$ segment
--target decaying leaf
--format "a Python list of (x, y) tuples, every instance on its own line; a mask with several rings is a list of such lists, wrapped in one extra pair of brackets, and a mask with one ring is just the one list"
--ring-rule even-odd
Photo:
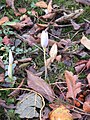
[(10, 105), (6, 105), (6, 104), (5, 100), (0, 99), (0, 106), (5, 107), (3, 108), (12, 109), (16, 107), (12, 104)]
[(12, 27), (18, 30), (19, 30), (26, 26), (32, 26), (33, 24), (33, 23), (30, 18), (31, 17), (29, 17), (26, 15), (25, 15), (22, 20), (21, 22), (8, 22), (3, 25), (7, 25)]
[(90, 86), (90, 72), (87, 76), (87, 79)]
[(3, 40), (1, 41), (6, 45), (7, 45), (11, 43), (10, 38), (9, 40), (8, 36), (4, 36)]
[(37, 24), (37, 26), (45, 28), (48, 27), (48, 24)]
[(90, 41), (87, 37), (86, 38), (84, 34), (81, 40), (81, 42), (86, 48), (90, 50)]
[(37, 7), (43, 8), (47, 8), (47, 6), (46, 2), (42, 1), (40, 1), (35, 4)]
[(8, 17), (2, 17), (0, 20), (0, 25), (1, 25), (6, 22), (10, 20), (9, 19)]
[(46, 19), (52, 19), (55, 15), (55, 13), (51, 12), (53, 13), (44, 14), (46, 15), (41, 16), (41, 18)]
[(34, 74), (27, 70), (26, 69), (27, 75), (27, 81), (29, 88), (31, 88), (36, 91), (38, 92), (43, 96), (49, 101), (52, 102), (53, 101), (55, 96), (54, 97), (54, 93), (49, 84), (47, 84), (44, 80), (39, 77), (34, 75)]
[(73, 120), (73, 118), (71, 114), (70, 114), (68, 109), (62, 105), (61, 106), (50, 112), (49, 117), (50, 120)]
[(76, 0), (76, 2), (78, 2), (82, 4), (90, 5), (90, 0)]
[(83, 13), (83, 9), (78, 9), (80, 10), (75, 10), (75, 11), (69, 14), (63, 16), (55, 20), (55, 22), (60, 22), (67, 21), (73, 19), (75, 19)]
[(60, 55), (56, 56), (56, 61), (60, 62), (62, 57), (63, 56)]
[(53, 10), (52, 5), (52, 0), (50, 0), (47, 7), (48, 13), (52, 12), (52, 8)]
[(16, 0), (6, 0), (6, 4), (10, 7), (15, 11), (16, 11), (14, 4), (14, 1)]
[(90, 114), (90, 101), (86, 101), (86, 103), (85, 101), (83, 105), (83, 109), (85, 112), (89, 112)]
[(20, 116), (20, 118), (28, 118), (39, 117), (39, 113), (37, 112), (37, 108), (40, 109), (42, 108), (42, 99), (38, 94), (34, 93), (27, 93), (23, 95), (22, 98), (19, 99), (21, 99), (18, 103), (16, 107), (15, 113), (18, 113)]
[(72, 20), (71, 19), (71, 23), (75, 30), (78, 30), (80, 27), (80, 25), (75, 22)]
[(65, 77), (68, 89), (68, 91), (66, 97), (67, 98), (71, 98), (75, 99), (77, 95), (81, 90), (81, 82), (77, 82), (76, 84), (77, 78), (78, 80), (77, 76), (73, 75), (73, 73), (66, 70), (65, 73)]
[(26, 8), (18, 8), (18, 11), (23, 14), (24, 13), (26, 13)]
[(89, 68), (90, 70), (90, 58), (87, 62), (86, 66), (88, 71)]
[(80, 118), (78, 119), (82, 118), (81, 114), (79, 113), (74, 112), (72, 113), (73, 119), (77, 119)]

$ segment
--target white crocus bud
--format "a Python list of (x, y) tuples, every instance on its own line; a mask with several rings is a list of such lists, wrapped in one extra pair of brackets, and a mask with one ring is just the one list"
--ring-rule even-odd
[(9, 64), (12, 64), (13, 62), (13, 57), (11, 49), (9, 52)]
[(12, 70), (13, 58), (12, 51), (10, 49), (9, 54), (9, 62), (8, 71), (8, 75), (11, 80), (12, 78)]
[(41, 46), (44, 48), (46, 48), (48, 44), (48, 40), (49, 42), (48, 37), (48, 32), (44, 30), (43, 30), (41, 34)]

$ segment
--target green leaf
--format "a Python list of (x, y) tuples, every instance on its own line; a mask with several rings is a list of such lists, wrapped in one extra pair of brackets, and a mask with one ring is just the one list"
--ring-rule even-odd
[(19, 101), (16, 107), (15, 113), (16, 113), (20, 114), (20, 118), (29, 118), (38, 117), (39, 115), (38, 110), (37, 112), (37, 108), (41, 109), (42, 107), (42, 99), (38, 94), (34, 93), (29, 93), (22, 95), (19, 97), (20, 103)]

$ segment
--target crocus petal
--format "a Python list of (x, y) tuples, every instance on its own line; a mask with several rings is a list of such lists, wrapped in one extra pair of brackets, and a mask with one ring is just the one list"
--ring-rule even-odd
[(48, 32), (44, 30), (43, 32), (42, 30), (41, 37), (41, 46), (44, 48), (46, 48), (48, 44)]
[(13, 57), (11, 49), (9, 52), (9, 64), (12, 64), (13, 62)]
[(8, 74), (9, 78), (13, 79), (12, 78), (12, 64), (9, 64), (8, 67)]

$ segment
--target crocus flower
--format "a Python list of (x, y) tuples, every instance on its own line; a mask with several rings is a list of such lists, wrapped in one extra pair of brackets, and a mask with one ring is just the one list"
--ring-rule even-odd
[(44, 30), (43, 30), (41, 34), (41, 46), (44, 48), (46, 48), (48, 44), (48, 32)]
[(9, 54), (9, 63), (8, 70), (8, 74), (9, 78), (13, 79), (12, 78), (12, 70), (13, 58), (12, 51), (10, 49)]

